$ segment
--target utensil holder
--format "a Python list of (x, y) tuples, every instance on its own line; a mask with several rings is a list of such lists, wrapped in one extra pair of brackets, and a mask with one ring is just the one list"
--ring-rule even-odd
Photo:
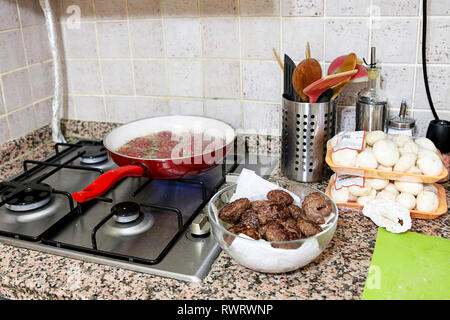
[(283, 109), (282, 144), (281, 169), (283, 174), (290, 179), (301, 182), (318, 182), (325, 179), (326, 169), (325, 157), (327, 152), (326, 147), (327, 141), (333, 137), (337, 132), (337, 105), (336, 100), (330, 102), (312, 103), (306, 103), (293, 101), (288, 99), (283, 95), (282, 105)]

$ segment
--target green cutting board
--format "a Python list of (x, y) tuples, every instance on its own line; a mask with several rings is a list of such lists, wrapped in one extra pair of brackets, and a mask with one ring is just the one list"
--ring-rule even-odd
[(446, 300), (450, 299), (450, 240), (411, 232), (399, 234), (390, 233), (383, 228), (378, 228), (378, 232), (375, 247), (362, 298), (364, 300), (426, 300), (433, 299)]

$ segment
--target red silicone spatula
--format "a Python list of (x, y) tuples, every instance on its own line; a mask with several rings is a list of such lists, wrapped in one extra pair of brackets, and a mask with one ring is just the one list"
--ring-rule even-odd
[(314, 103), (323, 92), (331, 88), (345, 80), (349, 79), (353, 75), (359, 71), (355, 69), (350, 71), (333, 74), (318, 80), (314, 82), (305, 88), (304, 87), (303, 91), (309, 98), (310, 102)]

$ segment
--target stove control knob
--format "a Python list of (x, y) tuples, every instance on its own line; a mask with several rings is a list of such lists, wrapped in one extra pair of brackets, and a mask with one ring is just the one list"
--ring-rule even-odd
[(194, 237), (205, 237), (209, 236), (210, 232), (210, 224), (208, 220), (208, 218), (206, 214), (199, 214), (194, 220), (192, 223), (191, 228), (191, 235)]

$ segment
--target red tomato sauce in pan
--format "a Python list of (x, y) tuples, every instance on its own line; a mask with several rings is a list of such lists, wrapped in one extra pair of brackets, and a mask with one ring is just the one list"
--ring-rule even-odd
[(146, 136), (133, 139), (120, 147), (117, 152), (124, 155), (136, 158), (151, 159), (164, 159), (184, 157), (196, 155), (211, 152), (225, 145), (225, 140), (217, 137), (210, 137), (206, 136), (201, 133), (194, 133), (188, 132), (173, 134), (169, 131), (161, 131), (159, 132), (150, 134)]

